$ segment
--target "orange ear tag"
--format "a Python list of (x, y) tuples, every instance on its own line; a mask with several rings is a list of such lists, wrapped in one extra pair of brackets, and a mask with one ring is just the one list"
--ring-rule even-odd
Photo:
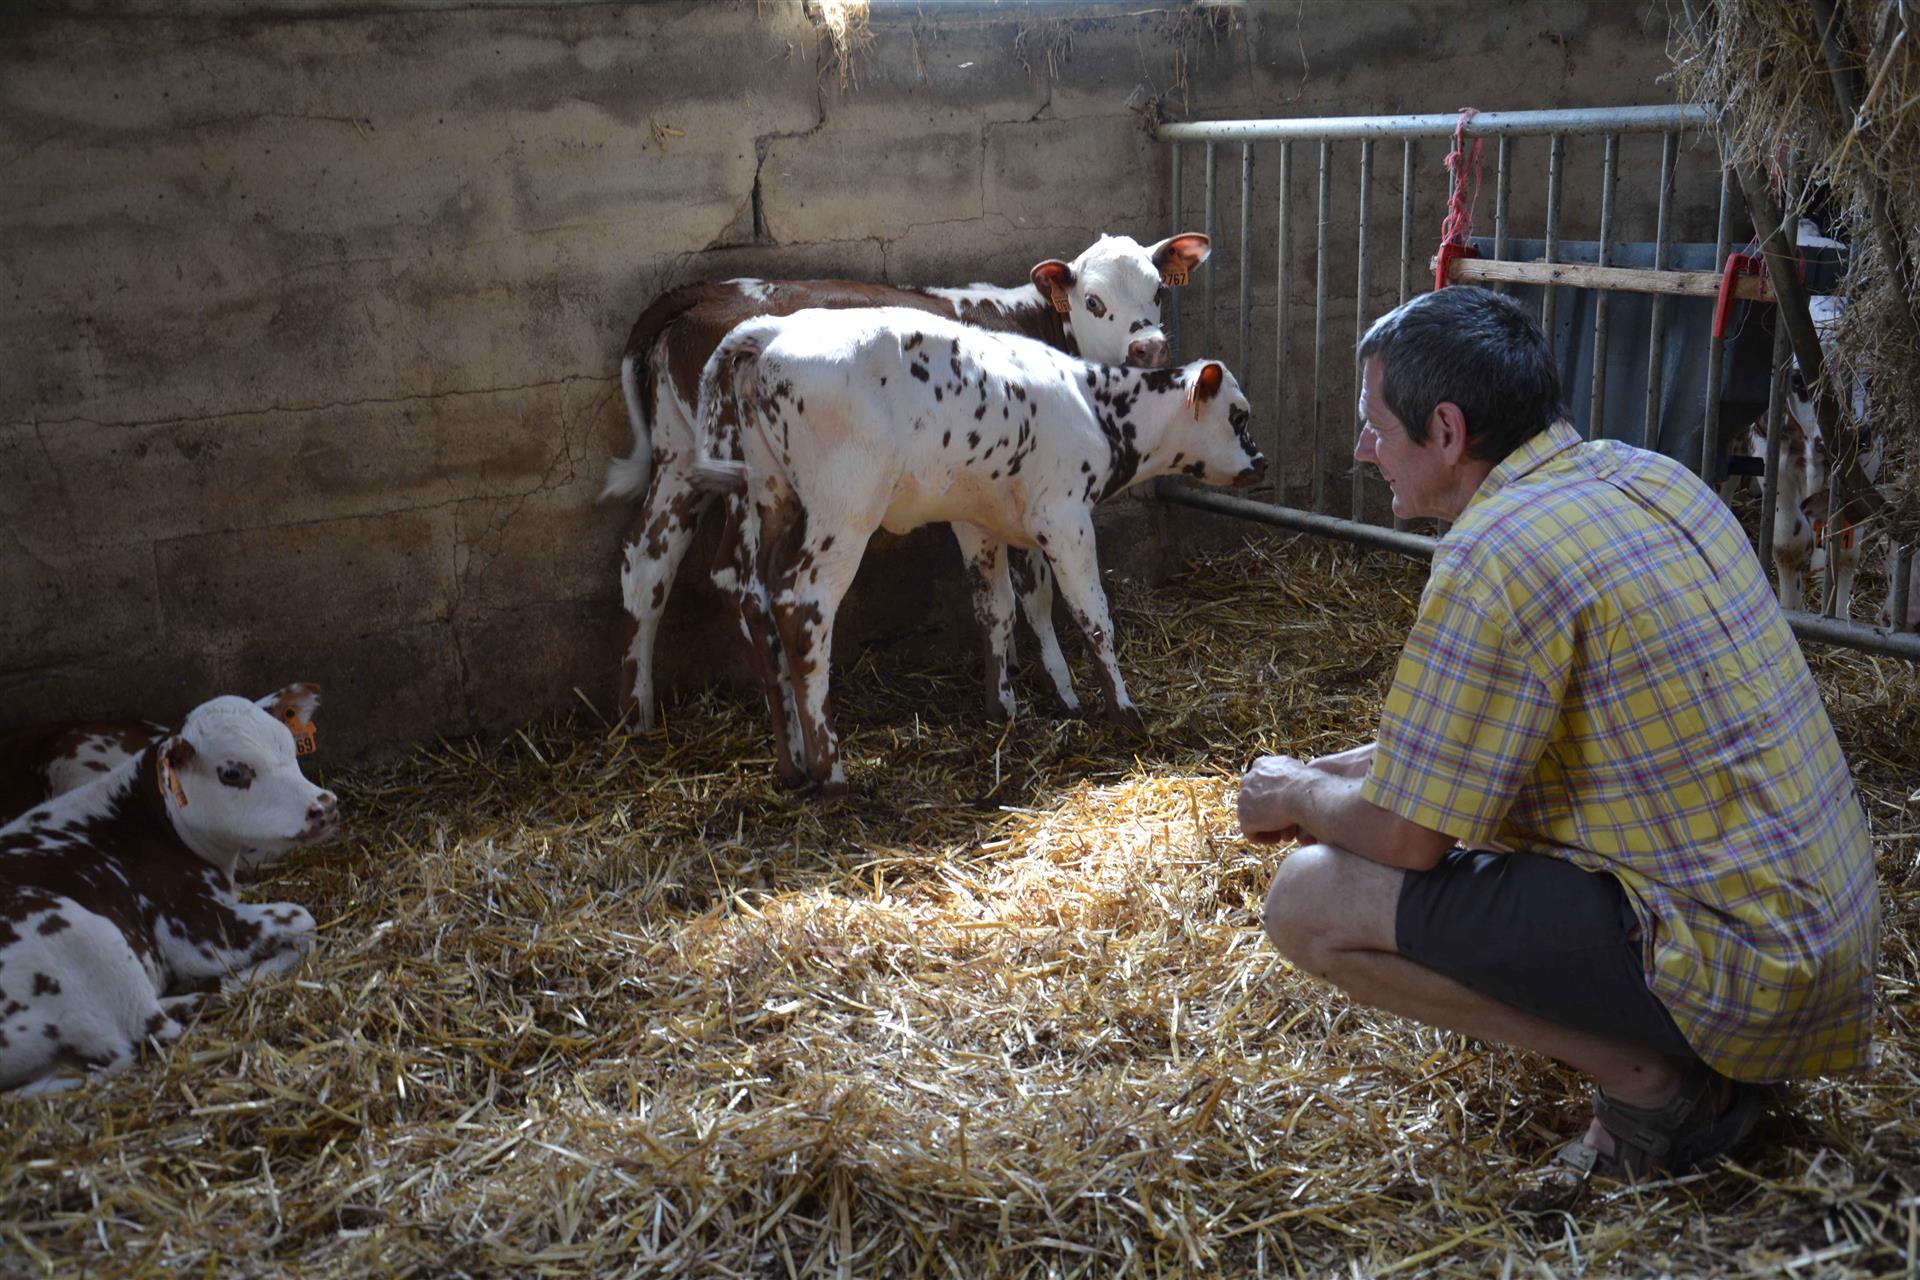
[(1162, 270), (1163, 283), (1170, 287), (1185, 287), (1189, 281), (1189, 270), (1184, 261), (1176, 259), (1169, 259)]
[(280, 714), (294, 740), (297, 757), (311, 754), (317, 750), (317, 728), (309, 721), (300, 719), (297, 711), (290, 706), (280, 710)]
[(177, 775), (171, 766), (162, 757), (160, 768), (163, 785), (170, 792), (178, 807), (187, 807), (188, 801)]
[(1051, 301), (1055, 310), (1062, 314), (1070, 314), (1071, 304), (1066, 292), (1057, 284), (1050, 284)]

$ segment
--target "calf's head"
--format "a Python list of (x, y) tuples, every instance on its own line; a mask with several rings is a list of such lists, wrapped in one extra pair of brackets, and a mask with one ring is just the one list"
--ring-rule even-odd
[(1263, 479), (1268, 464), (1251, 436), (1249, 403), (1231, 372), (1217, 361), (1197, 361), (1186, 366), (1180, 373), (1186, 408), (1180, 420), (1178, 448), (1192, 460), (1178, 469), (1184, 474), (1207, 483), (1247, 488)]
[(194, 708), (178, 731), (158, 744), (163, 797), (179, 835), (202, 857), (231, 871), (236, 864), (255, 865), (275, 859), (295, 847), (327, 838), (339, 822), (336, 797), (305, 779), (296, 760), (296, 745), (285, 721), (244, 698), (223, 695)]
[(1160, 319), (1166, 286), (1186, 284), (1191, 271), (1206, 259), (1211, 249), (1207, 235), (1183, 232), (1145, 248), (1130, 237), (1104, 235), (1069, 264), (1056, 259), (1035, 264), (1030, 273), (1033, 284), (1061, 311), (1082, 357), (1093, 362), (1155, 368), (1167, 366), (1171, 355)]

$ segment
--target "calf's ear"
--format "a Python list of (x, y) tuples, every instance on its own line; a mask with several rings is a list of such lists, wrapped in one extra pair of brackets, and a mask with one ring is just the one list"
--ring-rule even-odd
[(1210, 253), (1210, 238), (1200, 233), (1180, 233), (1158, 242), (1149, 249), (1149, 257), (1160, 274), (1163, 284), (1174, 287), (1186, 286), (1192, 270), (1204, 262)]
[(1030, 271), (1030, 279), (1037, 289), (1050, 300), (1055, 310), (1063, 314), (1068, 313), (1071, 305), (1066, 290), (1074, 282), (1074, 274), (1069, 264), (1055, 258), (1037, 263)]
[(1223, 384), (1225, 375), (1225, 366), (1217, 362), (1208, 362), (1199, 370), (1195, 380), (1194, 392), (1197, 403), (1204, 404), (1219, 393)]
[(185, 738), (177, 734), (166, 743), (162, 753), (159, 771), (163, 787), (171, 796), (177, 806), (183, 808), (187, 806), (188, 800), (178, 776), (178, 771), (184, 768), (195, 756), (195, 749)]
[(295, 739), (297, 755), (311, 754), (317, 747), (317, 732), (311, 720), (320, 703), (320, 686), (309, 681), (290, 685), (267, 697), (259, 700), (258, 704), (286, 726)]

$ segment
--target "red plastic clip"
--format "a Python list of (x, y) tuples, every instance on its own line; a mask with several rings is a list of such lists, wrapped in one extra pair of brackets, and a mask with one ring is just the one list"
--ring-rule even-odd
[(1763, 254), (1729, 253), (1724, 269), (1717, 296), (1712, 333), (1714, 339), (1719, 340), (1726, 336), (1727, 326), (1735, 299), (1736, 279), (1742, 275), (1765, 276), (1765, 260)]
[(1441, 245), (1435, 259), (1435, 290), (1443, 289), (1451, 283), (1450, 276), (1451, 265), (1455, 260), (1477, 258), (1481, 255), (1470, 243), (1446, 242)]

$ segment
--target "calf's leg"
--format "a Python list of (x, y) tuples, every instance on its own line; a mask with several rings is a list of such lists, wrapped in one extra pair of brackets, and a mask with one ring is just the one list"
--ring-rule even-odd
[(1060, 591), (1072, 615), (1093, 649), (1105, 693), (1105, 717), (1133, 733), (1145, 735), (1144, 719), (1128, 695), (1113, 644), (1111, 619), (1100, 583), (1091, 513), (1084, 508), (1047, 522), (1037, 533), (1057, 575)]
[(773, 734), (776, 778), (782, 787), (803, 787), (808, 780), (796, 757), (798, 722), (792, 689), (778, 632), (771, 611), (763, 564), (767, 557), (767, 514), (773, 515), (775, 540), (786, 536), (785, 515), (778, 507), (769, 513), (740, 496), (728, 498), (726, 519), (712, 580), (734, 606), (737, 622), (745, 641), (750, 669), (766, 701)]
[(656, 726), (656, 704), (652, 669), (657, 634), (672, 582), (711, 496), (693, 488), (687, 467), (679, 454), (656, 450), (652, 480), (641, 511), (630, 527), (623, 543), (621, 581), (623, 606), (627, 614), (620, 680), (620, 713), (626, 726), (634, 730), (650, 730)]
[(806, 772), (823, 795), (842, 795), (848, 787), (838, 752), (830, 696), (830, 677), (833, 631), (837, 610), (858, 569), (860, 555), (876, 521), (861, 530), (842, 525), (834, 530), (807, 529), (794, 543), (791, 555), (779, 556), (766, 577), (773, 591), (772, 605), (793, 686), (802, 737)]
[(985, 708), (988, 719), (1011, 720), (1018, 711), (1010, 676), (1014, 599), (1008, 568), (1008, 554), (1011, 549), (974, 525), (958, 521), (951, 527), (962, 552), (963, 566), (971, 592), (975, 618), (982, 631), (985, 672)]
[(1053, 623), (1054, 577), (1046, 556), (1038, 551), (1009, 548), (1009, 570), (1024, 613), (1036, 640), (1042, 662), (1059, 702), (1070, 715), (1077, 715), (1081, 708)]

